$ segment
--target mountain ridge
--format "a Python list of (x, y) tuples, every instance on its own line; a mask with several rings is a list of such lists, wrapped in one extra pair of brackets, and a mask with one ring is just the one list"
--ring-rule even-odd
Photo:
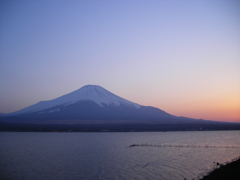
[[(23, 130), (35, 130), (44, 129), (47, 131), (61, 128), (62, 129), (75, 128), (77, 132), (86, 129), (94, 129), (94, 131), (99, 131), (103, 128), (113, 128), (114, 131), (120, 128), (131, 130), (135, 127), (142, 131), (149, 130), (170, 130), (187, 129), (216, 128), (220, 129), (227, 128), (223, 122), (217, 122), (206, 120), (183, 117), (178, 117), (170, 114), (158, 108), (150, 106), (143, 106), (125, 99), (114, 94), (100, 86), (92, 85), (86, 85), (79, 89), (54, 99), (47, 101), (42, 101), (12, 113), (6, 114), (0, 117), (0, 130), (12, 129)], [(231, 123), (228, 127), (233, 127)]]
[(92, 100), (102, 107), (103, 107), (102, 104), (111, 104), (120, 105), (120, 103), (126, 104), (130, 106), (135, 106), (133, 107), (139, 108), (141, 105), (132, 102), (118, 96), (98, 85), (86, 85), (70, 93), (66, 94), (54, 99), (45, 101), (41, 101), (37, 103), (17, 111), (8, 114), (12, 114), (29, 113), (39, 111), (45, 109), (50, 108), (57, 105), (64, 105), (62, 104), (68, 105), (75, 102), (83, 100)]

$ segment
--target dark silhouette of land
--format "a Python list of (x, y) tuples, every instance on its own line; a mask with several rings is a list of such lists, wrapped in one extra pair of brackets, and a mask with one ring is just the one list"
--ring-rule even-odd
[(209, 174), (205, 176), (200, 180), (240, 180), (240, 156), (238, 159), (230, 163), (228, 163), (225, 165), (224, 165), (217, 163), (217, 164), (219, 167), (208, 173)]
[(132, 123), (126, 124), (128, 123), (118, 124), (120, 123), (113, 124), (115, 123), (95, 124), (32, 124), (16, 123), (12, 123), (0, 122), (0, 131), (20, 131), (27, 132), (31, 131), (38, 132), (50, 132), (54, 131), (63, 132), (133, 132), (156, 131), (197, 131), (220, 130), (240, 130), (240, 123), (194, 123), (164, 124), (148, 124)]

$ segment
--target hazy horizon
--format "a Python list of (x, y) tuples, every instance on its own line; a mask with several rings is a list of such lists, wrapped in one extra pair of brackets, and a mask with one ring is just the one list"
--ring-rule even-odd
[(97, 1), (93, 0), (87, 1), (44, 1), (36, 0), (8, 1), (2, 0), (0, 4), (0, 102), (0, 113), (10, 113), (24, 108), (41, 101), (53, 99), (76, 90), (87, 84), (99, 85), (113, 93), (127, 100), (146, 106), (156, 107), (173, 115), (201, 119), (231, 122), (240, 122), (240, 2), (236, 0), (209, 1), (205, 0), (190, 1), (186, 0), (178, 1), (125, 1)]

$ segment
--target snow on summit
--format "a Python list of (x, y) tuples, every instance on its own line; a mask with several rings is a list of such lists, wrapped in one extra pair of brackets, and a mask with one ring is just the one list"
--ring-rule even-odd
[(137, 108), (138, 108), (141, 106), (137, 104), (129, 101), (118, 96), (108, 91), (100, 86), (96, 85), (87, 85), (80, 88), (80, 89), (72, 93), (74, 100), (75, 92), (76, 92), (76, 99), (83, 100), (91, 100), (100, 105), (101, 107), (103, 103), (109, 105), (114, 105), (118, 106), (121, 104), (123, 104), (129, 106), (133, 106)]
[(13, 113), (26, 113), (39, 111), (59, 105), (65, 105), (72, 104), (79, 101), (85, 100), (89, 100), (93, 101), (98, 104), (98, 105), (103, 107), (103, 104), (119, 106), (122, 104), (128, 106), (134, 107), (139, 109), (141, 105), (132, 102), (122, 98), (112, 93), (100, 86), (96, 85), (86, 85), (79, 89), (70, 93), (49, 101), (41, 101), (38, 103), (31, 106), (25, 108)]

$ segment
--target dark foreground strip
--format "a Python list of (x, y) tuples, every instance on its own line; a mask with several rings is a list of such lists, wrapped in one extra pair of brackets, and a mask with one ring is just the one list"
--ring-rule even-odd
[(219, 163), (219, 167), (215, 169), (210, 172), (200, 180), (240, 180), (240, 156), (238, 159), (224, 165), (220, 164)]

